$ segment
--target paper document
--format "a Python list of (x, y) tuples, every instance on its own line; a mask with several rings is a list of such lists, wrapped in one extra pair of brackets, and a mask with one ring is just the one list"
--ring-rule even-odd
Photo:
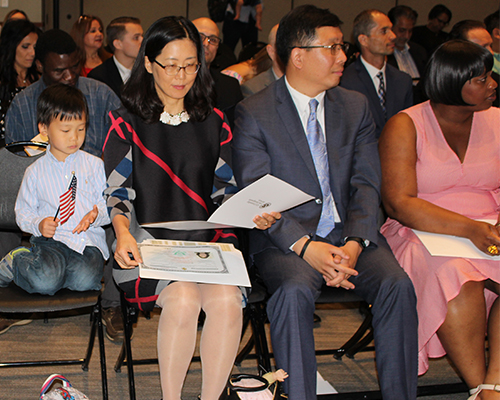
[(138, 245), (143, 262), (139, 267), (139, 274), (141, 278), (147, 278), (206, 283), (221, 284), (240, 286), (251, 286), (243, 256), (232, 244), (162, 240), (148, 239)]
[(324, 379), (318, 371), (317, 372), (317, 395), (330, 394), (334, 394), (339, 392), (328, 382), (328, 381)]
[(274, 211), (281, 212), (311, 200), (315, 198), (289, 184), (273, 176), (268, 174), (235, 194), (213, 213), (208, 221), (180, 221), (144, 224), (141, 226), (149, 228), (162, 228), (180, 230), (217, 229), (227, 227), (241, 227), (250, 229), (256, 227), (252, 220), (255, 216)]
[[(459, 257), (466, 258), (479, 259), (500, 260), (499, 256), (490, 256), (480, 251), (469, 239), (448, 235), (425, 232), (413, 230), (432, 256)], [(483, 220), (494, 225), (497, 221), (489, 220)]]

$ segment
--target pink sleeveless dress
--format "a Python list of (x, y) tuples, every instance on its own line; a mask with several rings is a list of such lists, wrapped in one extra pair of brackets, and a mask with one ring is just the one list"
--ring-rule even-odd
[[(429, 102), (425, 102), (403, 111), (413, 120), (417, 134), (417, 159), (416, 166), (418, 197), (442, 207), (474, 219), (490, 219), (497, 220), (500, 209), (500, 109), (494, 107), (474, 114), (468, 147), (463, 164), (449, 146), (444, 137)], [(431, 256), (413, 231), (394, 220), (388, 219), (381, 229), (400, 264), (410, 277), (416, 290), (419, 321), (419, 374), (425, 373), (428, 368), (428, 358), (445, 356), (445, 351), (438, 338), (436, 332), (445, 319), (447, 311), (447, 303), (459, 294), (462, 285), (468, 281), (479, 281), (491, 279), (500, 284), (500, 259), (490, 260)], [(497, 296), (488, 290), (484, 290), (488, 311)]]

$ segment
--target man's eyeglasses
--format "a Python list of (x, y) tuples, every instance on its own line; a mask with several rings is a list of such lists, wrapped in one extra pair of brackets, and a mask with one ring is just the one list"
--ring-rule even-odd
[(218, 37), (213, 35), (209, 36), (206, 35), (202, 33), (200, 33), (201, 42), (204, 43), (205, 39), (207, 40), (209, 44), (215, 46), (219, 46), (221, 39)]
[(449, 23), (449, 21), (446, 21), (439, 18), (436, 18), (438, 22), (445, 26), (447, 26)]
[(324, 45), (301, 46), (294, 46), (293, 48), (309, 49), (314, 48), (323, 48), (330, 49), (332, 55), (337, 55), (340, 50), (341, 50), (346, 54), (347, 54), (349, 47), (349, 43), (337, 43), (328, 46)]
[(164, 69), (165, 73), (170, 76), (173, 76), (178, 74), (180, 70), (184, 70), (187, 75), (192, 75), (197, 73), (200, 67), (200, 63), (193, 64), (189, 64), (185, 66), (179, 66), (175, 64), (169, 64), (164, 66), (156, 60), (154, 60), (154, 62)]

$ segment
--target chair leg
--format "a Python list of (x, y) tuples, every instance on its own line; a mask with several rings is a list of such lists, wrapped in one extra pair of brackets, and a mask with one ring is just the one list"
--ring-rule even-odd
[(97, 320), (98, 339), (99, 343), (100, 361), (101, 372), (102, 386), (103, 400), (108, 400), (108, 391), (107, 372), (106, 365), (105, 348), (104, 329), (102, 321), (102, 309), (100, 299), (100, 297), (97, 306), (97, 312), (95, 316)]
[(131, 339), (134, 319), (136, 312), (134, 308), (129, 306), (127, 302), (126, 302), (122, 292), (122, 309), (124, 324), (124, 343), (117, 362), (121, 359), (119, 366), (123, 363), (123, 358), (126, 357), (127, 363), (128, 378), (129, 390), (129, 394), (130, 400), (136, 400), (135, 385), (132, 354), (131, 345)]
[[(338, 349), (334, 350), (333, 357), (339, 361), (343, 356), (345, 354), (349, 352), (350, 357), (352, 358), (356, 352), (358, 352), (362, 347), (355, 347), (361, 340), (365, 334), (371, 327), (372, 317), (371, 313), (365, 316), (365, 318), (362, 324), (349, 340), (342, 346)], [(364, 343), (363, 347), (366, 346), (371, 340), (371, 338), (369, 342)], [(351, 351), (354, 347), (356, 351)]]
[[(250, 337), (244, 347), (240, 351), (237, 355), (235, 361), (235, 365), (240, 366), (242, 361), (245, 360), (248, 355), (254, 347), (254, 338), (253, 331)], [(243, 338), (245, 333), (248, 328), (248, 326), (250, 319), (250, 304), (245, 309), (243, 315), (242, 332), (241, 337), (241, 341)]]
[(99, 345), (100, 361), (101, 376), (103, 400), (108, 400), (108, 391), (107, 376), (105, 352), (104, 341), (103, 326), (101, 316), (102, 318), (101, 301), (100, 303), (100, 296), (97, 303), (93, 308), (91, 315), (91, 329), (89, 341), (85, 358), (83, 361), (82, 368), (84, 371), (88, 371), (88, 367), (90, 362), (95, 341), (96, 332), (97, 332)]
[(271, 358), (268, 347), (265, 329), (266, 314), (263, 312), (262, 303), (254, 304), (250, 309), (250, 321), (252, 326), (254, 342), (255, 342), (255, 348), (259, 366), (259, 374), (261, 374), (263, 370), (267, 372), (271, 372), (271, 363), (270, 358)]

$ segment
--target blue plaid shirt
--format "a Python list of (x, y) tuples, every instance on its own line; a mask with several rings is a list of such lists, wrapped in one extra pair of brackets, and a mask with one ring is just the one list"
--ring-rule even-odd
[[(108, 114), (111, 111), (121, 107), (121, 102), (115, 93), (105, 84), (89, 78), (80, 77), (77, 82), (76, 87), (81, 90), (85, 97), (89, 108), (89, 123), (86, 133), (86, 138), (82, 149), (93, 155), (100, 157), (102, 153), (103, 144), (110, 127), (110, 120)], [(5, 143), (9, 143), (19, 141), (30, 140), (38, 134), (37, 117), (36, 113), (37, 101), (42, 91), (48, 86), (40, 79), (15, 96), (7, 113), (6, 122)]]

